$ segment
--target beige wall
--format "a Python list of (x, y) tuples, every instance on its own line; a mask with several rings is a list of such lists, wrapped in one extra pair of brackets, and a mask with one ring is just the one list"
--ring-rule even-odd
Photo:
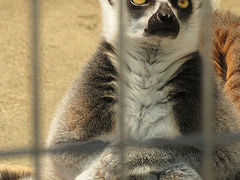
[(239, 14), (240, 16), (240, 0), (221, 0), (220, 5), (221, 8), (224, 9), (230, 10), (236, 14)]
[[(41, 37), (42, 38), (41, 51), (41, 69), (42, 73), (41, 80), (42, 86), (41, 90), (42, 106), (41, 132), (44, 140), (51, 119), (56, 108), (57, 104), (74, 78), (78, 73), (80, 68), (91, 55), (96, 47), (100, 35), (101, 27), (101, 16), (99, 4), (94, 0), (73, 0), (69, 1), (59, 0), (44, 0), (42, 6)], [(30, 96), (30, 69), (29, 36), (30, 32), (29, 15), (29, 0), (0, 0), (0, 73), (1, 71), (0, 83), (0, 150), (22, 148), (27, 146), (29, 147), (32, 143), (31, 129), (32, 125), (30, 113)], [(221, 7), (231, 9), (235, 12), (239, 12), (240, 8), (240, 0), (226, 0), (221, 2)], [(4, 159), (0, 159), (0, 163), (16, 164), (31, 165), (29, 158), (23, 157), (24, 158)]]
[[(100, 35), (101, 27), (101, 14), (99, 4), (94, 0), (71, 0), (71, 2), (62, 0), (45, 0), (42, 5), (41, 38), (42, 36), (41, 55), (41, 69), (42, 73), (41, 80), (42, 86), (41, 90), (42, 106), (41, 132), (44, 140), (51, 119), (56, 108), (57, 104), (74, 78), (78, 73), (81, 66), (89, 58), (96, 47)], [(30, 104), (31, 91), (30, 86), (30, 68), (29, 37), (30, 33), (29, 14), (29, 0), (0, 0), (0, 72), (1, 72), (0, 83), (0, 150), (23, 148), (32, 144), (31, 128), (32, 126)], [(0, 163), (6, 163), (30, 165), (29, 158), (23, 158), (19, 160), (4, 160), (0, 159)]]

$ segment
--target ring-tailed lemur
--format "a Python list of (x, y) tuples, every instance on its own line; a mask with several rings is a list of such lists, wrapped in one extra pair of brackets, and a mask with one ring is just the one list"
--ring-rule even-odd
[[(128, 18), (123, 21), (126, 27), (125, 46), (126, 55), (124, 61), (125, 68), (124, 72), (125, 80), (123, 84), (125, 92), (125, 126), (125, 132), (129, 140), (138, 141), (154, 138), (171, 138), (201, 132), (200, 110), (201, 82), (201, 57), (199, 53), (200, 16), (202, 9), (203, 0), (124, 0), (127, 4), (126, 11)], [(101, 141), (113, 144), (119, 141), (119, 87), (117, 82), (119, 78), (119, 63), (117, 59), (117, 50), (118, 20), (116, 0), (100, 0), (103, 10), (104, 31), (103, 38), (97, 51), (74, 84), (70, 91), (63, 101), (52, 123), (47, 146), (53, 148), (75, 143)], [(129, 178), (149, 180), (160, 179), (201, 179), (202, 152), (201, 148), (191, 146), (179, 147), (168, 145), (163, 145), (159, 147), (126, 147), (126, 167)], [(117, 150), (113, 148), (107, 148), (103, 152), (89, 153), (73, 153), (55, 154), (47, 158), (44, 179), (69, 180), (110, 180), (118, 177), (120, 162)], [(214, 171), (217, 179), (226, 179), (233, 176), (239, 168), (240, 149), (238, 144), (231, 144), (226, 146), (217, 145), (213, 153), (214, 165)], [(230, 105), (226, 100), (220, 85), (216, 82), (216, 112), (213, 122), (214, 132), (220, 133), (233, 132), (238, 132), (240, 128), (235, 114)]]

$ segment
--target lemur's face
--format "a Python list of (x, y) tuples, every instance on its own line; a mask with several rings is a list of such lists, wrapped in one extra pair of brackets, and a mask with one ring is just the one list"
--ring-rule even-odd
[[(131, 40), (137, 41), (144, 42), (148, 44), (157, 44), (162, 45), (181, 41), (183, 43), (185, 40), (193, 38), (193, 35), (198, 37), (198, 34), (200, 26), (200, 17), (203, 0), (122, 0), (126, 2), (126, 11), (125, 15), (127, 15), (125, 20), (126, 32), (127, 38)], [(117, 31), (116, 29), (118, 20), (117, 5), (116, 0), (100, 0), (103, 6), (104, 22), (105, 20), (104, 28), (105, 36), (109, 38), (113, 37)]]

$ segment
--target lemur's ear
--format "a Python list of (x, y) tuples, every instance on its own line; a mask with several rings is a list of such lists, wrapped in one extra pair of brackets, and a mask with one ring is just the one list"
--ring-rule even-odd
[(106, 4), (110, 5), (113, 5), (115, 3), (113, 1), (115, 0), (99, 0), (102, 6), (103, 5), (108, 5)]
[(113, 5), (113, 0), (108, 0), (109, 4), (112, 5)]
[(121, 0), (99, 0), (99, 1), (101, 5), (102, 10), (103, 26), (103, 37), (104, 37), (109, 40), (115, 37), (115, 33), (118, 31), (117, 26), (118, 28), (117, 21), (117, 9), (116, 2)]

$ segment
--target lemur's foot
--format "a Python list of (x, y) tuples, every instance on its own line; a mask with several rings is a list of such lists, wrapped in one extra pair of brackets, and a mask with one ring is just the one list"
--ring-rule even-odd
[[(184, 162), (172, 164), (167, 163), (165, 165), (164, 160), (154, 161), (154, 153), (150, 154), (150, 158), (143, 158), (136, 156), (137, 152), (141, 150), (134, 150), (130, 149), (129, 151), (126, 151), (127, 157), (124, 165), (126, 173), (128, 177), (127, 180), (202, 180), (198, 172)], [(116, 149), (109, 149), (103, 153), (100, 159), (100, 171), (104, 180), (119, 180), (120, 165), (121, 159)], [(152, 152), (159, 152), (154, 148)], [(131, 152), (136, 152), (136, 154), (132, 155)]]
[(182, 166), (177, 166), (170, 168), (167, 170), (161, 173), (159, 179), (157, 180), (200, 180), (202, 179), (198, 173), (193, 169), (188, 166), (184, 165)]
[(166, 170), (162, 172), (158, 173), (152, 173), (148, 175), (144, 176), (131, 176), (130, 175), (129, 180), (201, 180), (201, 178), (199, 174), (193, 169), (185, 165), (176, 165), (176, 166), (169, 168)]

